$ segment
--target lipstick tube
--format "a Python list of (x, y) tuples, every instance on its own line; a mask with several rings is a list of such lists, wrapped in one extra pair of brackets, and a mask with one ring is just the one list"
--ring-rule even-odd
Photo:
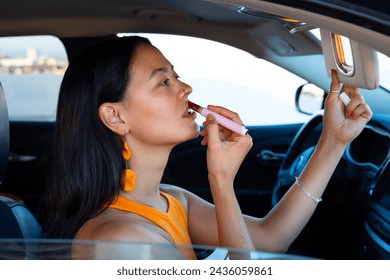
[(213, 114), (216, 118), (216, 120), (219, 124), (232, 131), (242, 135), (246, 135), (248, 133), (248, 129), (245, 126), (235, 122), (217, 113), (211, 111), (206, 108), (200, 106), (190, 101), (188, 101), (189, 107), (200, 114), (205, 117), (210, 114)]

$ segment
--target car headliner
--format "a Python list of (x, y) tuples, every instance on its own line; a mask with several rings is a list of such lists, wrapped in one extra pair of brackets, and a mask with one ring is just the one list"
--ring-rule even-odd
[[(259, 36), (267, 33), (267, 24), (276, 22), (268, 15), (273, 14), (297, 19), (315, 26), (326, 28), (362, 42), (370, 44), (373, 37), (380, 41), (389, 39), (376, 31), (389, 32), (389, 22), (382, 13), (377, 22), (370, 21), (370, 24), (366, 24), (370, 19), (366, 13), (356, 13), (357, 9), (347, 9), (340, 7), (335, 14), (335, 5), (311, 5), (302, 6), (302, 2), (326, 2), (324, 1), (278, 1), (196, 0), (102, 0), (71, 0), (63, 1), (41, 0), (2, 0), (2, 8), (0, 12), (0, 35), (51, 34), (60, 37), (95, 36), (129, 31), (136, 32), (165, 32), (179, 34), (191, 34), (237, 45), (246, 41), (254, 46), (247, 45), (244, 49), (252, 49), (255, 53), (259, 48), (250, 40), (239, 40), (241, 36), (252, 37), (251, 32), (255, 32)], [(250, 7), (259, 16), (247, 15), (236, 11), (241, 6)], [(352, 22), (360, 21), (357, 25), (350, 23), (342, 23), (334, 15)], [(374, 48), (386, 54), (383, 49), (389, 49), (378, 44)], [(324, 15), (313, 13), (308, 10), (302, 10), (301, 7), (322, 12)], [(367, 29), (364, 36), (356, 34), (362, 29)], [(284, 6), (273, 2), (285, 2), (288, 6)], [(332, 17), (327, 17), (325, 13), (333, 13)], [(230, 34), (221, 31), (226, 30), (228, 25)]]

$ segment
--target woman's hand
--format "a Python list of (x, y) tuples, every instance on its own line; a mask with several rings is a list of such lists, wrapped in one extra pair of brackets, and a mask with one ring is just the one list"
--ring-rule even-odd
[[(235, 176), (243, 160), (252, 146), (252, 139), (248, 134), (243, 136), (229, 130), (219, 125), (213, 115), (209, 114), (203, 124), (205, 127), (200, 133), (204, 138), (201, 144), (208, 147), (207, 152), (207, 164), (209, 175), (209, 179), (218, 180), (224, 180), (232, 185)], [(208, 109), (224, 116), (238, 123), (242, 123), (240, 117), (234, 112), (222, 107), (209, 105)]]
[[(253, 243), (237, 200), (234, 190), (234, 179), (241, 164), (248, 152), (252, 146), (252, 139), (248, 134), (244, 136), (231, 131), (223, 127), (218, 124), (214, 115), (210, 113), (203, 124), (206, 127), (200, 133), (204, 138), (201, 145), (207, 145), (207, 157), (208, 177), (214, 204), (219, 246), (241, 248), (254, 249)], [(224, 116), (238, 123), (243, 124), (240, 118), (237, 114), (222, 107), (214, 106), (208, 106), (209, 110)]]
[[(332, 77), (329, 94), (325, 101), (324, 122), (324, 134), (333, 136), (338, 141), (342, 144), (346, 145), (359, 135), (368, 121), (372, 118), (372, 112), (369, 106), (365, 102), (363, 97), (359, 92), (358, 88), (349, 86), (344, 84), (340, 90), (340, 84), (336, 73), (333, 69), (331, 73)], [(351, 100), (346, 107), (339, 98), (339, 93), (345, 91), (351, 99)]]

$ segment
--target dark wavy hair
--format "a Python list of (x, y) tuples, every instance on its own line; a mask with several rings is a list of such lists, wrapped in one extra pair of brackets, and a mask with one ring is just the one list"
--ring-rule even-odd
[(105, 102), (119, 102), (123, 100), (128, 83), (131, 77), (131, 66), (136, 47), (142, 43), (151, 44), (148, 39), (136, 36), (129, 37), (112, 37), (105, 39), (86, 48), (69, 64), (61, 85), (58, 103), (58, 109), (53, 142), (54, 146), (53, 155), (44, 206), (42, 224), (48, 238), (73, 238), (79, 229), (85, 222), (105, 209), (105, 203), (112, 201), (120, 192), (120, 179), (124, 164), (121, 154), (123, 144), (120, 138), (103, 124), (98, 116), (98, 107)]

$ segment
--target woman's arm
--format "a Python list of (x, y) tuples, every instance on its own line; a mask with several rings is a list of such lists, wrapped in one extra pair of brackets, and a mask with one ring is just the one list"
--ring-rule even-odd
[[(226, 129), (218, 125), (214, 116), (210, 113), (204, 122), (205, 128), (200, 134), (204, 137), (202, 144), (207, 146), (207, 159), (208, 177), (215, 208), (215, 217), (217, 232), (219, 246), (242, 248), (254, 248), (236, 197), (234, 191), (233, 181), (241, 163), (252, 146), (252, 139), (249, 135), (241, 136)], [(240, 123), (242, 123), (237, 114), (229, 111), (224, 111), (224, 115)], [(209, 106), (209, 108), (216, 112), (223, 109), (215, 106)]]
[[(257, 248), (266, 248), (269, 246), (274, 251), (285, 251), (295, 239), (307, 223), (316, 208), (317, 204), (311, 197), (307, 196), (307, 192), (317, 199), (321, 197), (347, 145), (360, 134), (366, 124), (370, 119), (373, 114), (357, 88), (344, 85), (341, 90), (347, 92), (351, 98), (351, 102), (346, 107), (342, 102), (338, 96), (338, 92), (330, 92), (325, 103), (323, 131), (317, 146), (311, 157), (298, 179), (298, 183), (295, 183), (277, 205), (270, 212), (264, 219), (257, 221), (256, 226), (252, 223), (248, 224), (252, 239)], [(338, 91), (340, 86), (336, 73), (332, 70), (332, 81), (330, 89), (333, 91)], [(298, 186), (303, 184), (304, 191)]]
[[(202, 144), (208, 146), (207, 159), (210, 185), (214, 201), (215, 207), (192, 197), (189, 201), (190, 230), (194, 235), (194, 242), (200, 241), (204, 244), (217, 245), (231, 247), (239, 247), (252, 248), (252, 241), (256, 249), (281, 252), (286, 251), (307, 223), (316, 208), (317, 204), (314, 200), (306, 195), (305, 191), (311, 193), (313, 197), (321, 197), (348, 143), (358, 136), (372, 116), (372, 112), (357, 89), (344, 85), (341, 89), (348, 91), (352, 101), (345, 107), (339, 98), (337, 93), (330, 93), (325, 103), (324, 122), (324, 128), (317, 146), (313, 154), (299, 177), (299, 184), (304, 186), (304, 191), (294, 184), (282, 199), (270, 212), (265, 218), (261, 219), (242, 215), (234, 194), (233, 185), (234, 177), (242, 161), (252, 144), (250, 136), (240, 136), (217, 126), (213, 118), (209, 117), (204, 124), (205, 128), (201, 134), (205, 137)], [(218, 107), (211, 106), (210, 108), (236, 121), (241, 122), (237, 114)], [(336, 75), (332, 72), (331, 90), (338, 90), (340, 86)], [(191, 220), (196, 224), (203, 226), (191, 230)], [(215, 240), (218, 235), (218, 244), (214, 244)]]

